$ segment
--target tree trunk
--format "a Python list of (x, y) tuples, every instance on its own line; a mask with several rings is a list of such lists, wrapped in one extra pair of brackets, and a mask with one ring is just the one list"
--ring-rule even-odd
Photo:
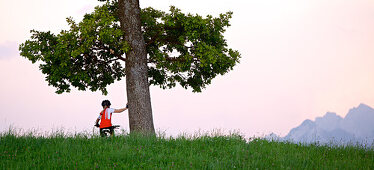
[(129, 109), (129, 118), (130, 132), (139, 132), (145, 134), (155, 134), (153, 121), (151, 104), (148, 77), (147, 56), (144, 38), (141, 30), (140, 11), (139, 0), (119, 0), (119, 16), (121, 28), (124, 32), (126, 42), (130, 45), (131, 49), (130, 51), (126, 53), (126, 63), (125, 67), (126, 73), (126, 82), (127, 94)]

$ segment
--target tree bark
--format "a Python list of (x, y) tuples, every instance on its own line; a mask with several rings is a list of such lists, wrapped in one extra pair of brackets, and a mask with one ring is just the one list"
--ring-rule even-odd
[(138, 132), (144, 134), (155, 134), (153, 121), (151, 104), (148, 77), (147, 56), (144, 38), (141, 30), (140, 11), (139, 0), (119, 0), (119, 17), (122, 31), (124, 31), (124, 38), (131, 48), (126, 54), (126, 66), (125, 64), (126, 80), (127, 96), (129, 108), (129, 118), (130, 132)]

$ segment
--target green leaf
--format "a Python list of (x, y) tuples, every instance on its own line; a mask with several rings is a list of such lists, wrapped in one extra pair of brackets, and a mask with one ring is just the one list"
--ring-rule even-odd
[[(125, 54), (131, 50), (128, 44), (123, 37), (125, 33), (121, 29), (117, 13), (118, 5), (116, 0), (108, 1), (102, 5), (95, 7), (94, 12), (85, 14), (82, 21), (76, 23), (70, 16), (66, 20), (71, 29), (62, 31), (57, 35), (47, 32), (31, 30), (31, 38), (19, 46), (20, 54), (34, 63), (40, 60), (40, 69), (46, 76), (48, 84), (55, 87), (57, 93), (69, 92), (72, 85), (82, 91), (88, 89), (92, 91), (100, 90), (103, 94), (107, 94), (106, 86), (120, 80), (125, 76), (124, 60)], [(174, 87), (178, 84), (185, 88), (191, 87), (194, 92), (201, 92), (218, 74), (222, 75), (233, 69), (240, 59), (240, 53), (235, 50), (229, 49), (223, 35), (229, 25), (229, 19), (233, 16), (231, 11), (214, 18), (211, 14), (206, 17), (190, 14), (183, 14), (179, 8), (171, 6), (168, 13), (148, 7), (141, 10), (142, 29), (148, 55), (148, 67), (149, 83), (165, 89)]]

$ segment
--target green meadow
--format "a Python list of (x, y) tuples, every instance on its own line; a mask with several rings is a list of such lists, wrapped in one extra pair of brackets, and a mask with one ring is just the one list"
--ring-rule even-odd
[(374, 169), (374, 153), (373, 148), (369, 149), (355, 146), (338, 147), (296, 144), (264, 140), (257, 138), (246, 140), (239, 135), (203, 135), (192, 137), (168, 137), (144, 136), (133, 134), (105, 138), (93, 135), (66, 135), (59, 133), (46, 137), (29, 134), (23, 135), (18, 135), (12, 132), (7, 132), (0, 135), (0, 169)]

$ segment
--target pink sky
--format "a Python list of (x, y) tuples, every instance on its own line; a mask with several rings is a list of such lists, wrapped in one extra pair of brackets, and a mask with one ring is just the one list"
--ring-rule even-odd
[[(230, 47), (240, 51), (242, 55), (241, 63), (226, 75), (217, 78), (201, 93), (196, 94), (178, 87), (170, 90), (163, 90), (157, 87), (151, 87), (151, 95), (155, 127), (160, 131), (164, 131), (168, 134), (191, 133), (201, 130), (223, 129), (227, 131), (239, 130), (247, 136), (262, 135), (272, 132), (285, 136), (290, 129), (297, 126), (304, 120), (322, 116), (328, 111), (334, 112), (344, 117), (349, 109), (363, 103), (374, 107), (374, 0), (310, 0), (306, 1), (288, 0), (209, 0), (201, 1), (161, 0), (157, 1), (141, 0), (141, 7), (151, 6), (158, 9), (167, 10), (170, 5), (174, 5), (185, 12), (216, 15), (230, 10), (234, 12), (233, 18), (225, 36)], [(60, 95), (54, 94), (55, 88), (49, 87), (38, 67), (17, 54), (18, 45), (30, 37), (29, 30), (34, 29), (58, 33), (62, 29), (67, 29), (65, 17), (72, 16), (79, 21), (85, 12), (92, 11), (94, 6), (100, 3), (90, 0), (76, 1), (72, 0), (58, 1), (45, 0), (25, 1), (0, 1), (0, 23), (4, 23), (0, 30), (0, 94), (0, 131), (6, 129), (10, 124), (25, 129), (37, 128), (43, 131), (59, 128), (76, 131), (91, 130), (100, 108), (100, 104), (103, 99), (110, 99), (114, 108), (124, 107), (126, 100), (125, 81), (116, 82), (108, 87), (109, 96), (102, 96), (100, 92), (80, 91), (74, 90), (70, 93)], [(114, 116), (113, 122), (128, 130), (128, 118), (126, 113)]]

